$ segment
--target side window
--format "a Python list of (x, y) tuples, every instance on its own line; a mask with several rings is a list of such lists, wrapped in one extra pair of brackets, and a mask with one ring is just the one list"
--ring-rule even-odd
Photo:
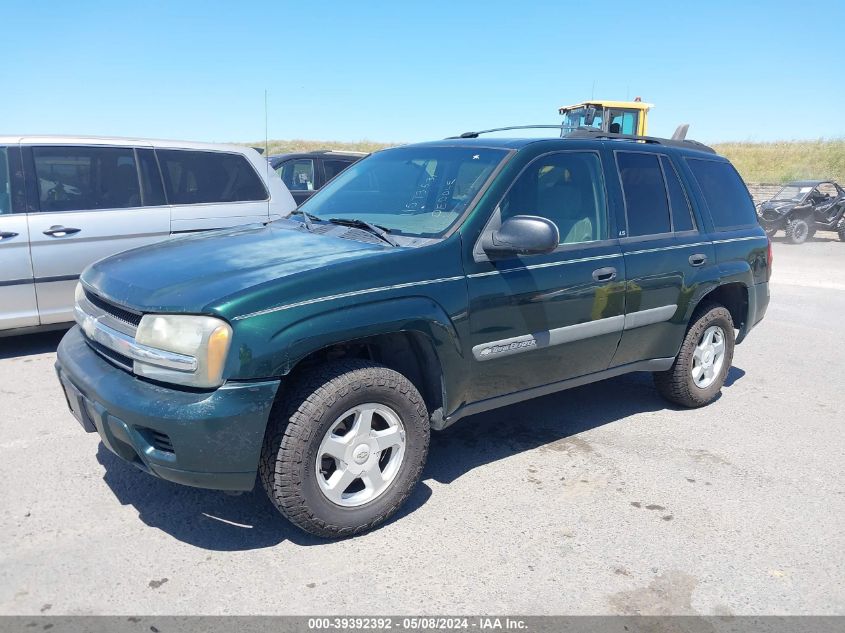
[(187, 204), (256, 201), (267, 200), (268, 194), (260, 178), (244, 155), (231, 153), (172, 149), (156, 149), (157, 153), (169, 204)]
[(756, 214), (754, 205), (746, 186), (732, 165), (726, 162), (704, 159), (686, 158), (687, 162), (700, 187), (714, 224), (717, 230), (727, 230), (756, 224)]
[(140, 148), (136, 150), (140, 171), (142, 195), (142, 201), (145, 206), (156, 206), (165, 205), (166, 201), (159, 169), (153, 149), (142, 149)]
[(314, 161), (311, 159), (294, 159), (282, 163), (276, 170), (279, 175), (287, 187), (291, 191), (313, 191), (315, 187), (314, 170)]
[(36, 146), (32, 148), (37, 182), (40, 210), (49, 212), (54, 211), (87, 210), (138, 207), (141, 203), (140, 190), (134, 152), (132, 148), (102, 147), (52, 147)]
[(11, 205), (12, 192), (11, 185), (11, 181), (7, 151), (6, 147), (0, 147), (0, 214), (7, 214), (12, 212)]
[(625, 200), (627, 223), (627, 236), (631, 237), (664, 234), (671, 232), (671, 223), (665, 185), (657, 155), (648, 153), (617, 152), (616, 156)]
[(330, 180), (345, 169), (351, 165), (354, 161), (331, 159), (323, 159), (323, 164), (326, 181)]
[(635, 123), (635, 113), (631, 111), (621, 110), (611, 110), (609, 119), (610, 121), (608, 131), (612, 133), (618, 133), (631, 135), (636, 134)]
[(565, 244), (607, 239), (606, 205), (600, 160), (597, 154), (590, 152), (560, 152), (539, 158), (530, 164), (517, 179), (500, 204), (502, 220), (518, 215), (533, 215), (545, 217), (556, 224), (560, 233), (560, 243)]
[(678, 175), (671, 162), (666, 156), (661, 156), (660, 160), (662, 165), (670, 201), (673, 224), (674, 231), (678, 232), (695, 230), (695, 224), (692, 215), (692, 211), (686, 194)]

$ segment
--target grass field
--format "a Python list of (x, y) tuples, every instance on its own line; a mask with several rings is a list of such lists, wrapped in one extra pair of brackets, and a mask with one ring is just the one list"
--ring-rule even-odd
[[(845, 138), (836, 140), (794, 141), (763, 143), (722, 143), (713, 145), (716, 150), (730, 159), (748, 183), (780, 183), (791, 180), (816, 178), (821, 179), (833, 179), (845, 185)], [(324, 149), (347, 150), (369, 152), (400, 143), (390, 143), (371, 141), (347, 142), (296, 140), (270, 140), (268, 145), (270, 154)], [(250, 146), (263, 147), (265, 142), (253, 142)]]

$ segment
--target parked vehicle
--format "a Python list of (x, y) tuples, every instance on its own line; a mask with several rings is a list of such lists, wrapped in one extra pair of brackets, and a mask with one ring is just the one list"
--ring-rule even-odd
[(297, 205), (301, 204), (335, 176), (351, 165), (367, 155), (366, 153), (325, 150), (320, 151), (293, 153), (274, 155), (268, 158), (273, 168), (279, 175), (294, 198)]
[(758, 220), (769, 236), (774, 236), (778, 230), (784, 230), (788, 243), (801, 244), (814, 235), (817, 230), (828, 230), (837, 232), (841, 241), (845, 241), (845, 191), (836, 183), (832, 181), (806, 180), (787, 183), (772, 199), (761, 203), (758, 208)]
[(403, 504), (417, 482), (428, 454), (430, 430), (441, 430), (465, 416), (628, 372), (653, 371), (658, 391), (671, 402), (692, 408), (716, 399), (731, 367), (734, 348), (763, 317), (768, 304), (771, 250), (743, 181), (728, 161), (695, 142), (608, 139), (601, 132), (554, 139), (459, 138), (380, 151), (348, 168), (289, 217), (265, 226), (242, 227), (154, 245), (95, 263), (84, 272), (77, 290), (76, 326), (60, 342), (57, 370), (72, 412), (88, 432), (97, 432), (108, 449), (150, 474), (183, 484), (227, 490), (250, 490), (257, 477), (280, 512), (303, 530), (329, 537), (357, 534), (383, 522)]
[(281, 181), (254, 150), (229, 145), (143, 140), (46, 136), (42, 137), (0, 137), (0, 336), (64, 326), (73, 321), (74, 288), (83, 269), (97, 259), (177, 235), (248, 223), (265, 222), (288, 215), (296, 205)]

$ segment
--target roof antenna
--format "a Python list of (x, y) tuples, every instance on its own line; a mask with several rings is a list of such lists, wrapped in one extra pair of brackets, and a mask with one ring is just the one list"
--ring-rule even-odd
[(594, 98), (595, 86), (595, 78), (592, 83), (591, 98), (591, 102)]

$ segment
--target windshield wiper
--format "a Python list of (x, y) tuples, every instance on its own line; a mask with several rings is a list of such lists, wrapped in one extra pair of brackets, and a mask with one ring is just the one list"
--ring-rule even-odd
[(328, 222), (339, 225), (364, 229), (375, 235), (394, 247), (400, 246), (389, 234), (389, 229), (359, 219), (339, 218), (330, 218)]
[(312, 216), (307, 212), (300, 209), (296, 209), (290, 213), (293, 215), (295, 214), (303, 216), (304, 224), (306, 228), (309, 232), (313, 232), (314, 230), (313, 220), (317, 220), (316, 216)]

